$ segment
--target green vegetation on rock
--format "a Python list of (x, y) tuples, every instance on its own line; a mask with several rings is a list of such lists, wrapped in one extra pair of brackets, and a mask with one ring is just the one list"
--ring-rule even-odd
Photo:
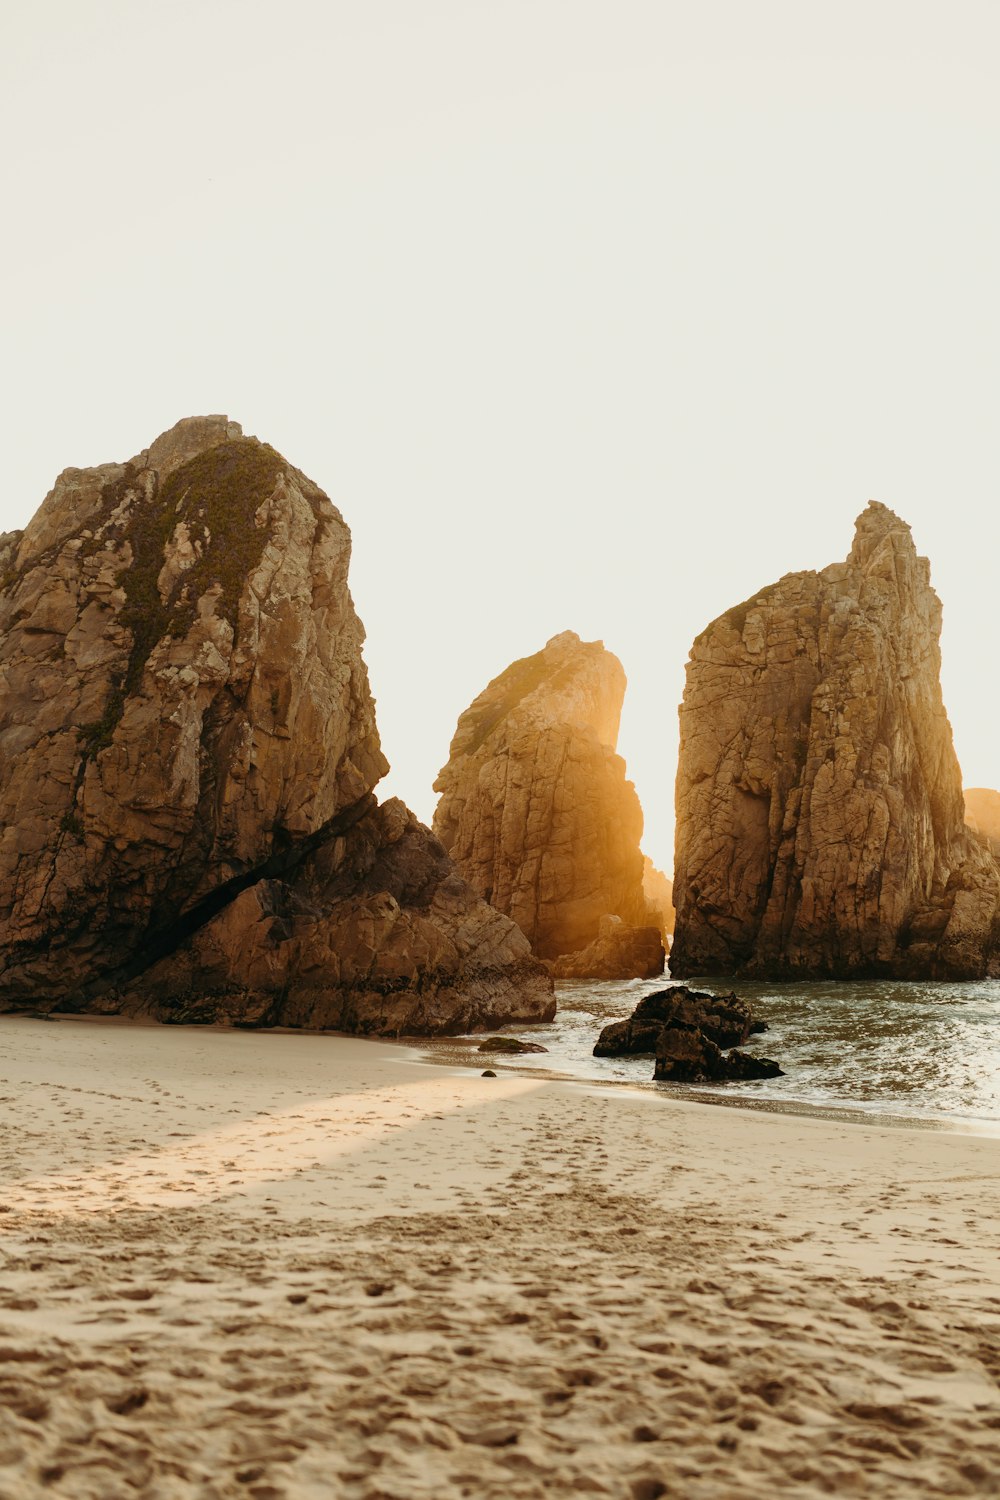
[[(90, 755), (109, 745), (129, 695), (138, 689), (151, 652), (165, 636), (182, 638), (195, 620), (198, 599), (214, 586), (220, 590), (215, 609), (237, 630), (239, 601), (246, 579), (260, 560), (267, 532), (255, 525), (255, 513), (274, 490), (285, 461), (272, 447), (245, 437), (221, 443), (195, 456), (170, 474), (154, 497), (136, 497), (119, 539), (131, 546), (132, 562), (115, 580), (127, 596), (118, 620), (132, 632), (132, 645), (123, 680), (113, 687), (101, 719), (77, 731)], [(178, 577), (166, 602), (161, 598), (158, 582), (167, 547), (179, 522), (184, 522), (198, 554), (195, 562)], [(108, 515), (137, 486), (138, 472), (130, 469), (108, 486), (103, 497)]]

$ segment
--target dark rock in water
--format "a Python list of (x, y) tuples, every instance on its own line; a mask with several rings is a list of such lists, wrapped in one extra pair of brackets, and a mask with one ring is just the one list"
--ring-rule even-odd
[(656, 1020), (641, 1021), (632, 1018), (612, 1023), (604, 1027), (593, 1050), (593, 1055), (600, 1057), (655, 1055), (656, 1046), (663, 1023)]
[(481, 1075), (482, 1077), (487, 1078), (494, 1078), (498, 1075), (492, 1070), (485, 1070)]
[(665, 1026), (680, 1026), (699, 1030), (720, 1048), (740, 1046), (754, 1033), (766, 1030), (766, 1024), (755, 1020), (749, 1005), (732, 994), (720, 996), (690, 990), (687, 986), (677, 986), (643, 997), (628, 1020), (612, 1023), (603, 1029), (594, 1050), (594, 1056), (655, 1055), (660, 1030)]
[(655, 1081), (693, 1082), (746, 1080), (782, 1076), (782, 1071), (776, 1062), (769, 1059), (760, 1059), (735, 1049), (727, 1054), (706, 1036), (693, 1028), (666, 1026), (660, 1030), (653, 1077)]
[(364, 634), (348, 589), (350, 530), (325, 494), (278, 453), (217, 416), (184, 420), (128, 463), (65, 470), (26, 529), (0, 538), (0, 1011), (37, 1009), (147, 1016), (160, 1021), (325, 1027), (364, 1033), (454, 1033), (552, 1019), (552, 982), (514, 922), (491, 907), (461, 878), (440, 844), (398, 801), (378, 806), (372, 791), (386, 771), (362, 651)]
[(651, 926), (628, 927), (618, 916), (608, 914), (601, 918), (598, 937), (585, 949), (561, 955), (549, 965), (553, 979), (577, 979), (622, 980), (633, 978), (652, 978), (664, 973), (665, 953), (659, 928)]
[(494, 1036), (486, 1039), (478, 1047), (478, 1052), (493, 1052), (510, 1054), (547, 1053), (548, 1049), (540, 1044), (525, 1042), (517, 1038), (502, 1036)]
[(630, 1018), (605, 1026), (594, 1049), (594, 1056), (655, 1055), (654, 1081), (694, 1082), (738, 1080), (783, 1076), (777, 1063), (735, 1050), (752, 1034), (766, 1030), (766, 1025), (754, 1019), (750, 1006), (733, 994), (718, 996), (690, 990), (685, 986), (676, 986), (642, 998)]
[(784, 1072), (776, 1061), (746, 1053), (733, 1048), (724, 1058), (725, 1070), (724, 1078), (731, 1081), (746, 1080), (785, 1076)]
[(704, 1081), (718, 1077), (722, 1070), (723, 1055), (719, 1047), (695, 1028), (666, 1026), (661, 1028), (657, 1040), (654, 1080), (668, 1080), (680, 1082)]

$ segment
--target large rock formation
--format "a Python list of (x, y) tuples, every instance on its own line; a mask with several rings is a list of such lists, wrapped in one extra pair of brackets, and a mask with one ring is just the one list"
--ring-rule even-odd
[(622, 760), (615, 752), (626, 678), (620, 663), (600, 642), (583, 643), (573, 631), (553, 637), (541, 652), (512, 664), (484, 690), (459, 720), (447, 763), (434, 785), (441, 795), (432, 826), (464, 876), (483, 897), (518, 923), (539, 955), (548, 959), (584, 948), (597, 938), (601, 917), (611, 913), (630, 926), (646, 926), (652, 920), (643, 894), (642, 811)]
[(859, 520), (849, 558), (822, 571), (791, 574), (713, 622), (693, 644), (681, 712), (674, 895), (678, 913), (670, 962), (671, 974), (722, 973), (850, 977), (977, 977), (996, 970), (1000, 873), (992, 857), (965, 826), (961, 779), (939, 685), (941, 605), (929, 582), (929, 562), (916, 554), (909, 528), (888, 508), (872, 502)]
[(221, 416), (183, 421), (129, 463), (64, 472), (25, 531), (0, 538), (0, 1000), (5, 1008), (45, 1004), (177, 1017), (340, 1026), (355, 1030), (456, 1030), (551, 1013), (550, 985), (514, 925), (489, 908), (460, 880), (437, 843), (398, 803), (378, 809), (371, 791), (385, 771), (361, 649), (364, 636), (347, 587), (350, 531), (324, 493), (276, 452)]

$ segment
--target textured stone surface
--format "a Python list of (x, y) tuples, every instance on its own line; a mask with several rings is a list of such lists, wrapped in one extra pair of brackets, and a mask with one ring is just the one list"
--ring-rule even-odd
[(782, 1076), (782, 1070), (776, 1061), (735, 1050), (725, 1053), (702, 1033), (694, 1029), (663, 1027), (658, 1038), (653, 1077), (656, 1082), (717, 1082), (753, 1080)]
[(616, 980), (634, 978), (652, 978), (664, 972), (665, 952), (658, 926), (629, 927), (616, 916), (602, 917), (597, 938), (584, 949), (562, 955), (550, 963), (550, 971), (554, 979), (587, 979)]
[(700, 1031), (720, 1049), (742, 1046), (751, 1035), (767, 1029), (765, 1024), (755, 1020), (751, 1006), (732, 993), (722, 996), (692, 990), (682, 984), (643, 997), (627, 1020), (611, 1023), (603, 1029), (594, 1050), (594, 1056), (609, 1056), (655, 1054), (658, 1034), (663, 1026), (679, 1026)]
[(995, 856), (1000, 855), (1000, 791), (984, 788), (968, 788), (964, 790), (965, 820), (970, 829), (980, 837)]
[(552, 1019), (556, 1003), (523, 934), (506, 918), (475, 897), (432, 834), (395, 798), (366, 812), (340, 836), (324, 840), (297, 865), (290, 879), (262, 879), (244, 891), (186, 942), (111, 996), (116, 1011), (177, 1022), (231, 1020), (243, 1025), (276, 1025), (380, 1034), (455, 1034), (518, 1021)]
[(766, 1030), (765, 1024), (755, 1021), (750, 1006), (732, 994), (717, 996), (678, 985), (644, 997), (627, 1020), (611, 1023), (603, 1029), (593, 1051), (595, 1057), (655, 1056), (654, 1081), (691, 1082), (741, 1080), (781, 1076), (782, 1071), (775, 1061), (735, 1050), (754, 1033)]
[[(0, 999), (5, 1007), (43, 1003), (132, 1009), (165, 992), (157, 977), (173, 964), (192, 1003), (200, 982), (197, 955), (213, 955), (211, 995), (262, 1014), (273, 1001), (294, 1024), (343, 1024), (359, 1030), (401, 1029), (400, 1016), (441, 1030), (453, 1003), (491, 1024), (514, 1016), (519, 985), (527, 984), (524, 1019), (549, 1009), (548, 986), (510, 923), (484, 906), (457, 877), (425, 829), (389, 836), (404, 814), (374, 809), (373, 788), (385, 771), (361, 649), (364, 636), (347, 587), (351, 534), (323, 492), (279, 455), (221, 416), (182, 421), (129, 463), (64, 472), (25, 531), (0, 538)], [(347, 961), (330, 998), (306, 1000), (300, 978), (327, 963), (334, 904)], [(358, 878), (353, 919), (329, 863), (335, 857)], [(255, 904), (268, 915), (268, 940), (281, 956), (260, 960), (261, 929), (248, 915)], [(422, 862), (422, 885), (411, 909), (411, 864)], [(391, 975), (398, 991), (416, 989), (420, 998), (386, 1000)], [(484, 987), (467, 1002), (456, 997), (459, 984), (474, 992), (481, 966)], [(403, 917), (386, 915), (401, 880)], [(302, 902), (317, 921), (306, 938)], [(278, 942), (282, 922), (302, 938)], [(217, 936), (239, 931), (249, 947)], [(389, 873), (406, 854), (407, 873)]]
[(929, 582), (929, 563), (917, 555), (908, 526), (886, 507), (872, 503), (859, 519), (849, 558), (822, 571), (791, 574), (716, 620), (693, 644), (681, 714), (674, 896), (678, 913), (670, 962), (672, 975), (738, 972), (775, 976), (977, 977), (996, 970), (1000, 870), (965, 824), (960, 774), (939, 686), (941, 605)]
[(584, 643), (571, 631), (552, 638), (541, 652), (512, 664), (484, 690), (459, 720), (447, 763), (434, 786), (441, 795), (433, 828), (472, 887), (521, 926), (536, 953), (548, 959), (584, 948), (596, 938), (601, 917), (612, 913), (631, 926), (645, 926), (650, 920), (643, 891), (642, 814), (636, 793), (615, 750), (626, 680), (620, 662), (598, 642)]

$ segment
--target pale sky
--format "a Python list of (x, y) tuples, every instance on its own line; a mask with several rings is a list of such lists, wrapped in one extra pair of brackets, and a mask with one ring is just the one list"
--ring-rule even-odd
[(427, 820), (457, 716), (495, 673), (567, 628), (618, 653), (630, 678), (620, 744), (647, 814), (647, 852), (670, 872), (678, 706), (690, 642), (711, 618), (786, 572), (842, 559), (870, 496), (908, 519), (945, 605), (944, 688), (966, 784), (1000, 786), (1000, 712), (996, 687), (1000, 340), (1000, 6), (993, 0), (431, 0), (5, 0), (0, 9), (2, 401), (6, 432), (0, 530), (25, 525), (62, 467), (126, 459), (183, 415), (225, 411), (324, 486), (354, 531), (352, 579), (391, 777), (383, 785)]

